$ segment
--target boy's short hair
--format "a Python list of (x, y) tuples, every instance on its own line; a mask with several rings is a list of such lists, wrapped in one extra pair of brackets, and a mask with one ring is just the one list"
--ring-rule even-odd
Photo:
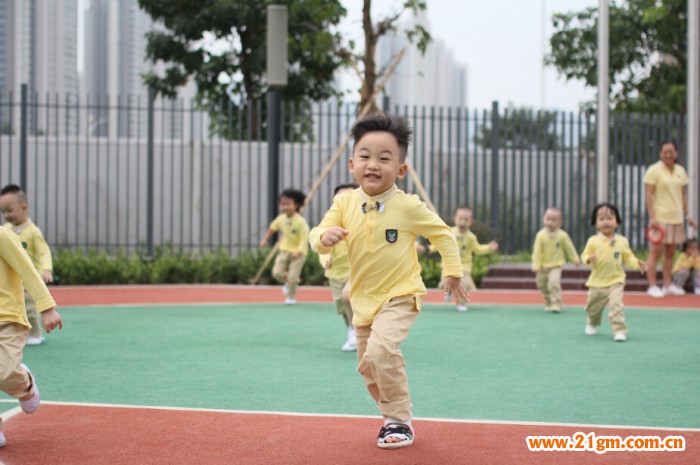
[(345, 184), (341, 184), (335, 187), (334, 192), (334, 196), (338, 194), (340, 190), (349, 189), (356, 189), (360, 186), (356, 183), (347, 183)]
[(13, 184), (9, 184), (5, 186), (0, 191), (0, 195), (11, 194), (16, 194), (18, 201), (22, 204), (27, 203), (27, 197), (26, 195), (19, 185)]
[(406, 119), (398, 115), (391, 115), (381, 112), (375, 112), (355, 122), (351, 130), (351, 136), (353, 139), (353, 148), (367, 133), (380, 131), (392, 134), (396, 139), (400, 152), (400, 163), (406, 162), (405, 161), (412, 134), (412, 128)]
[(621, 217), (617, 208), (613, 204), (609, 203), (602, 203), (597, 205), (593, 209), (591, 219), (591, 225), (595, 227), (597, 220), (597, 214), (600, 209), (606, 208), (610, 210), (614, 213), (618, 226), (622, 224)]
[(306, 199), (306, 194), (299, 190), (295, 189), (286, 189), (282, 191), (279, 197), (280, 199), (284, 197), (285, 198), (289, 198), (293, 200), (297, 206), (303, 206)]
[(550, 206), (546, 208), (544, 213), (546, 214), (547, 211), (552, 210), (558, 213), (561, 218), (563, 219), (563, 212), (561, 209), (561, 208), (554, 206)]
[(455, 209), (453, 214), (456, 215), (459, 210), (466, 210), (473, 214), (474, 214), (473, 210), (471, 207), (465, 206), (461, 205), (463, 206), (457, 206)]
[(691, 244), (695, 244), (700, 246), (700, 244), (696, 238), (688, 238), (682, 245), (682, 252), (686, 252), (688, 248)]

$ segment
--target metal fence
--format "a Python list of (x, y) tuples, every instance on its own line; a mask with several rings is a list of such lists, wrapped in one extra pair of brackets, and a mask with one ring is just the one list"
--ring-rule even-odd
[[(0, 95), (0, 184), (22, 183), (30, 199), (30, 215), (54, 248), (79, 248), (126, 252), (168, 244), (191, 252), (221, 247), (233, 254), (256, 247), (268, 225), (267, 142), (264, 104), (256, 101), (242, 107), (227, 102), (213, 118), (193, 102), (143, 98), (104, 99), (72, 96), (22, 96)], [(449, 221), (456, 206), (466, 205), (474, 208), (478, 233), (496, 238), (506, 253), (530, 249), (546, 206), (557, 205), (564, 211), (565, 227), (580, 248), (592, 231), (588, 218), (595, 201), (595, 116), (588, 114), (500, 109), (496, 102), (490, 110), (472, 111), (463, 108), (389, 107), (389, 111), (405, 115), (415, 130), (409, 158), (440, 214)], [(628, 236), (633, 247), (644, 247), (643, 229), (647, 222), (643, 196), (643, 170), (658, 159), (658, 144), (669, 137), (680, 142), (678, 162), (683, 163), (684, 118), (674, 115), (612, 114), (610, 121), (610, 200), (619, 206), (624, 218), (621, 232)], [(308, 191), (345, 137), (355, 114), (356, 104), (333, 102), (304, 107), (285, 105), (283, 115), (279, 189), (293, 187)], [(348, 146), (304, 213), (310, 224), (316, 224), (330, 204), (334, 186), (351, 180), (347, 166)], [(416, 193), (413, 181), (407, 178), (399, 186), (407, 191)]]

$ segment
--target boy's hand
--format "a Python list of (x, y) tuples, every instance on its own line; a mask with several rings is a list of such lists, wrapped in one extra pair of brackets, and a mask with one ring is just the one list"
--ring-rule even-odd
[(327, 247), (333, 247), (345, 237), (350, 232), (340, 227), (334, 226), (327, 229), (321, 238), (321, 244)]
[(296, 260), (301, 256), (301, 252), (297, 252), (299, 251), (295, 252), (292, 252), (291, 256), (292, 258), (292, 260)]
[(647, 266), (646, 262), (643, 261), (638, 259), (638, 263), (640, 267), (640, 272), (643, 276), (645, 274), (647, 270)]
[(596, 260), (596, 255), (594, 254), (592, 254), (588, 257), (587, 262), (589, 264), (593, 264)]
[(324, 267), (324, 269), (328, 270), (332, 267), (333, 261), (333, 257), (329, 257), (329, 259), (325, 262)]
[(577, 260), (574, 260), (574, 263), (576, 267), (580, 266), (581, 265), (581, 261), (579, 259), (575, 259)]
[(444, 288), (445, 294), (450, 294), (461, 297), (463, 301), (469, 302), (470, 298), (469, 293), (460, 285), (461, 278), (452, 276), (447, 276), (443, 278), (444, 284)]
[(538, 267), (533, 267), (532, 270), (534, 273), (538, 273), (540, 270), (540, 268)]
[(489, 249), (490, 247), (491, 251), (495, 251), (498, 250), (499, 246), (497, 242), (495, 241), (491, 241), (489, 244)]
[(267, 241), (263, 239), (260, 243), (259, 246), (260, 248), (264, 248), (266, 246), (267, 242)]
[(51, 271), (49, 270), (45, 270), (41, 273), (42, 279), (43, 279), (45, 283), (53, 283), (54, 279)]
[(416, 248), (417, 252), (421, 252), (421, 253), (426, 251), (426, 247), (421, 244), (417, 242), (416, 243)]
[(58, 326), (62, 330), (62, 320), (60, 314), (54, 309), (56, 308), (52, 308), (41, 313), (42, 324), (46, 332), (49, 333)]

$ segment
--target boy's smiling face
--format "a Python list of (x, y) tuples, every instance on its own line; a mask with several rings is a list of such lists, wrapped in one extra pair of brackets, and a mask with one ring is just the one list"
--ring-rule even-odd
[(401, 161), (400, 149), (397, 140), (391, 133), (382, 131), (374, 131), (366, 134), (355, 144), (352, 157), (349, 161), (350, 170), (363, 191), (370, 196), (376, 196), (385, 192), (393, 186), (397, 179), (404, 179), (408, 168), (406, 164)]
[(7, 193), (7, 194), (0, 196), (0, 211), (2, 212), (5, 221), (17, 227), (27, 221), (27, 212), (28, 208), (27, 204), (20, 201), (18, 195), (14, 193)]

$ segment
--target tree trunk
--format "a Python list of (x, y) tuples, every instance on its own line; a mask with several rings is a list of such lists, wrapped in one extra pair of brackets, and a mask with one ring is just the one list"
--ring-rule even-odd
[(364, 0), (363, 13), (363, 26), (365, 37), (365, 51), (363, 59), (364, 63), (364, 79), (360, 94), (360, 109), (364, 108), (367, 103), (371, 103), (370, 113), (378, 111), (375, 100), (370, 101), (375, 89), (376, 77), (375, 49), (378, 37), (375, 34), (372, 23), (371, 16), (371, 0)]

